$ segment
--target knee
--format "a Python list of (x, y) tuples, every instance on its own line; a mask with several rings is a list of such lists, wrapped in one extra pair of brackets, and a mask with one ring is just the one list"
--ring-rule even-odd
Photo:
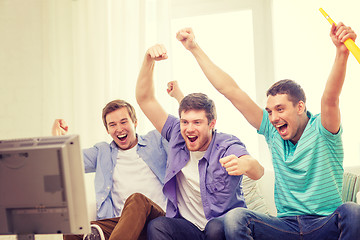
[(226, 235), (228, 235), (234, 233), (243, 228), (246, 229), (248, 226), (250, 222), (251, 216), (252, 218), (251, 212), (252, 211), (245, 208), (235, 208), (226, 213), (224, 220), (224, 227)]
[(133, 193), (133, 194), (129, 196), (126, 200), (127, 201), (140, 201), (142, 202), (146, 200), (147, 198), (146, 196), (140, 193)]
[(231, 223), (245, 223), (249, 221), (247, 220), (251, 218), (251, 210), (247, 210), (249, 209), (239, 207), (231, 210), (225, 215), (224, 222), (225, 225), (231, 225)]
[(167, 227), (166, 221), (166, 217), (159, 217), (150, 221), (147, 226), (147, 233), (148, 239), (158, 239), (159, 234), (161, 234), (166, 231)]
[(141, 209), (145, 208), (145, 205), (146, 207), (148, 202), (149, 202), (147, 197), (144, 195), (140, 193), (135, 193), (131, 195), (126, 199), (126, 200), (124, 204), (124, 209), (127, 208), (140, 208), (138, 209), (143, 208)]
[(211, 219), (207, 224), (205, 228), (205, 239), (207, 239), (212, 240), (212, 239), (216, 240), (220, 240), (225, 239), (224, 224), (223, 220), (219, 219)]
[(345, 218), (349, 218), (353, 220), (360, 220), (360, 205), (357, 204), (353, 202), (346, 202), (338, 207), (336, 211), (340, 214), (339, 215)]

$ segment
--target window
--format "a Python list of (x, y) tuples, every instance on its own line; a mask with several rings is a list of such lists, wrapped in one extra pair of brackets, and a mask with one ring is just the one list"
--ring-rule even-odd
[[(240, 138), (245, 144), (250, 154), (258, 159), (263, 157), (262, 164), (267, 165), (271, 164), (269, 153), (260, 152), (259, 149), (267, 149), (266, 143), (257, 134), (255, 129), (249, 124), (238, 110), (224, 97), (219, 93), (215, 89), (206, 78), (193, 56), (175, 38), (176, 32), (185, 27), (191, 27), (194, 31), (196, 40), (213, 62), (229, 74), (250, 97), (259, 103), (260, 96), (265, 96), (264, 88), (258, 86), (271, 85), (266, 83), (267, 79), (263, 79), (264, 74), (269, 73), (269, 65), (265, 64), (266, 60), (266, 53), (262, 52), (259, 56), (259, 50), (267, 47), (259, 46), (265, 41), (256, 41), (254, 32), (262, 32), (262, 36), (268, 31), (260, 31), (268, 26), (260, 24), (263, 16), (259, 18), (259, 12), (264, 10), (271, 11), (263, 5), (250, 3), (245, 1), (241, 4), (236, 1), (201, 1), (195, 4), (173, 1), (172, 9), (171, 36), (172, 79), (179, 81), (180, 87), (185, 94), (196, 92), (203, 92), (215, 101), (218, 118), (216, 126), (218, 131), (232, 134)], [(273, 80), (272, 75), (268, 74), (269, 80)], [(260, 70), (260, 74), (256, 74), (256, 69)]]

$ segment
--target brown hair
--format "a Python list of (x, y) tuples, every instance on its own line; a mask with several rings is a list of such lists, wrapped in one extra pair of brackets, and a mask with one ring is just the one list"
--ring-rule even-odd
[(267, 94), (268, 97), (269, 95), (274, 96), (278, 94), (286, 94), (288, 95), (288, 99), (292, 102), (294, 106), (300, 101), (302, 101), (306, 104), (306, 97), (304, 91), (299, 84), (292, 80), (286, 79), (277, 82), (272, 85), (268, 90), (266, 94)]
[(106, 119), (106, 115), (114, 111), (125, 107), (126, 108), (133, 123), (135, 123), (137, 120), (135, 110), (132, 105), (127, 102), (123, 100), (114, 100), (110, 102), (103, 108), (102, 113), (102, 117), (105, 128), (108, 130)]
[(181, 102), (180, 101), (179, 112), (179, 117), (181, 117), (181, 113), (184, 111), (185, 112), (189, 110), (205, 110), (206, 116), (208, 120), (209, 124), (212, 120), (217, 118), (216, 110), (214, 102), (205, 94), (201, 93), (192, 93), (183, 98)]

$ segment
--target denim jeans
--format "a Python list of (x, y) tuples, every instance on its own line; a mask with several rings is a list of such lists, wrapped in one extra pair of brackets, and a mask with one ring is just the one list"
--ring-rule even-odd
[(248, 240), (252, 239), (259, 240), (323, 240), (360, 240), (360, 205), (351, 202), (340, 205), (332, 214), (325, 216), (320, 216), (306, 215), (286, 217), (279, 218), (259, 213), (243, 208), (237, 208), (230, 211), (225, 215), (224, 224), (226, 239), (230, 240), (235, 239)]
[(147, 239), (152, 240), (170, 240), (168, 239), (177, 240), (187, 240), (185, 239), (194, 240), (205, 240), (203, 239), (212, 240), (225, 240), (225, 235), (224, 231), (223, 218), (216, 218), (209, 221), (206, 225), (204, 231), (202, 231), (191, 222), (183, 218), (177, 218), (159, 217), (152, 220), (148, 223), (147, 232)]

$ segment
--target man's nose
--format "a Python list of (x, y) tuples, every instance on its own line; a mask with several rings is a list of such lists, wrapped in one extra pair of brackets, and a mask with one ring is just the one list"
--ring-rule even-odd
[(194, 129), (195, 129), (193, 124), (191, 123), (189, 123), (188, 126), (187, 131), (190, 132), (194, 131)]
[(271, 116), (271, 120), (270, 118), (271, 122), (277, 122), (279, 119), (279, 115), (276, 113), (272, 113)]
[(116, 126), (116, 130), (117, 132), (121, 132), (123, 129), (122, 125), (121, 124), (117, 124)]

